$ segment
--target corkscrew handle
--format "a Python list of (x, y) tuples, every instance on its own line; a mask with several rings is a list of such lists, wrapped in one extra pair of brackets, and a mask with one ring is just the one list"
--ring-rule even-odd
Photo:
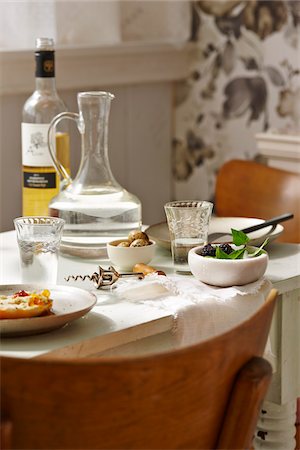
[(82, 135), (84, 132), (84, 121), (81, 115), (77, 113), (67, 112), (63, 112), (54, 117), (51, 122), (49, 126), (48, 133), (48, 146), (49, 152), (53, 162), (54, 166), (64, 182), (65, 185), (69, 185), (72, 181), (72, 180), (66, 169), (60, 162), (57, 158), (53, 144), (54, 140), (55, 133), (55, 129), (59, 122), (64, 119), (74, 120), (76, 122), (78, 130)]

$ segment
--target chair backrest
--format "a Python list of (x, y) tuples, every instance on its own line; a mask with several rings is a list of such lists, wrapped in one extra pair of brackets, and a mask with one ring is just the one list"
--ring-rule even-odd
[(248, 448), (252, 438), (260, 406), (271, 377), (271, 366), (261, 357), (267, 339), (277, 291), (272, 290), (267, 301), (252, 317), (226, 333), (196, 345), (159, 354), (128, 358), (101, 358), (69, 360), (26, 359), (1, 357), (1, 408), (2, 448), (29, 449), (176, 449)]
[(245, 160), (231, 160), (223, 165), (219, 171), (217, 178), (215, 202), (216, 204), (216, 213), (218, 216), (249, 217), (255, 217), (263, 219), (267, 219), (285, 213), (290, 212), (294, 214), (294, 218), (284, 223), (284, 231), (278, 240), (285, 242), (289, 242), (300, 243), (300, 175), (295, 173), (282, 170), (264, 165), (253, 161)]

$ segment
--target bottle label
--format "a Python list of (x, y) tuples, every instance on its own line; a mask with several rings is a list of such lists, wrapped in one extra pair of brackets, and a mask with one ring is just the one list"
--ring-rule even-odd
[[(49, 167), (53, 166), (53, 164), (48, 147), (47, 140), (48, 139), (47, 135), (49, 127), (49, 124), (40, 124), (22, 123), (22, 162), (23, 166), (44, 167)], [(55, 137), (52, 144), (55, 151)]]
[(46, 78), (51, 78), (55, 77), (55, 66), (54, 51), (48, 50), (38, 50), (35, 52), (36, 68), (35, 77)]
[(33, 172), (27, 172), (27, 171), (23, 173), (23, 187), (26, 188), (49, 189), (55, 189), (56, 187), (56, 173), (54, 172), (47, 173)]

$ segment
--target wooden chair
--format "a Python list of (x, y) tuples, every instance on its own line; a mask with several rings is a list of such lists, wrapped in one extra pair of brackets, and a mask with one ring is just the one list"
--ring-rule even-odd
[(260, 406), (271, 378), (271, 365), (262, 357), (272, 317), (277, 291), (272, 290), (263, 306), (249, 319), (224, 334), (196, 345), (164, 353), (140, 357), (77, 359), (68, 360), (28, 359), (1, 357), (1, 413), (2, 449), (153, 449), (246, 449), (250, 446)]
[(216, 213), (218, 216), (249, 217), (255, 217), (263, 219), (268, 219), (274, 216), (289, 212), (294, 213), (294, 218), (284, 223), (284, 231), (278, 240), (284, 242), (289, 242), (300, 243), (300, 175), (267, 166), (253, 161), (245, 160), (231, 160), (223, 165), (220, 170), (217, 177), (215, 202), (216, 206)]

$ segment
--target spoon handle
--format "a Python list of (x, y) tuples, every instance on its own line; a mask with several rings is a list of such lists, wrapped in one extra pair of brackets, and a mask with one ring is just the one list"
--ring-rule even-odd
[(240, 231), (244, 231), (242, 232), (247, 233), (259, 230), (268, 226), (275, 225), (276, 225), (279, 223), (293, 218), (295, 216), (291, 213), (287, 213), (282, 215), (281, 215), (265, 221), (259, 224), (245, 228)]

